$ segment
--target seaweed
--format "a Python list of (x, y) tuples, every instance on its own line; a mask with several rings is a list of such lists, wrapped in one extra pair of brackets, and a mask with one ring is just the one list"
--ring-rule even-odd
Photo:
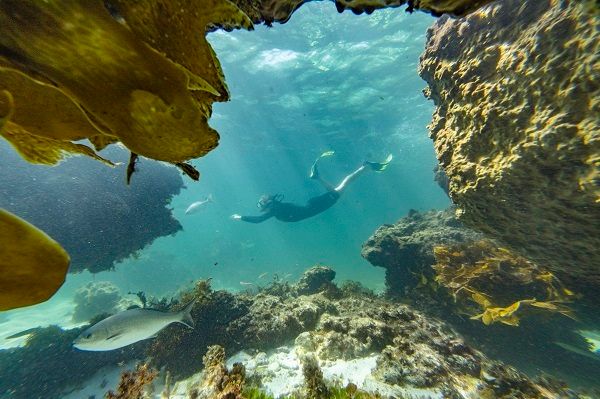
[(51, 238), (36, 227), (15, 215), (0, 208), (0, 268), (2, 272), (0, 276), (0, 311), (37, 304), (46, 301), (62, 286), (70, 263), (70, 258), (60, 244)]
[(126, 371), (122, 373), (117, 389), (117, 393), (111, 390), (105, 396), (106, 399), (142, 399), (144, 396), (146, 386), (154, 380), (159, 373), (155, 370), (151, 369), (147, 364), (137, 364), (136, 369), (132, 371)]
[[(200, 3), (160, 0), (141, 2), (86, 0), (37, 2), (32, 0), (17, 1), (9, 0), (0, 4), (0, 46), (4, 49), (0, 64), (6, 73), (0, 75), (0, 86), (15, 96), (15, 116), (0, 132), (28, 161), (45, 164), (54, 164), (63, 158), (65, 152), (80, 153), (102, 160), (91, 148), (72, 141), (88, 138), (100, 147), (119, 140), (133, 153), (150, 158), (175, 163), (192, 176), (197, 176), (193, 168), (182, 162), (206, 154), (218, 145), (219, 134), (208, 126), (212, 102), (221, 97), (227, 101), (226, 85), (216, 57), (205, 37), (207, 29), (214, 26), (251, 29), (253, 23), (233, 4), (226, 0), (207, 0)], [(69, 115), (67, 129), (54, 128), (47, 121), (58, 115)], [(44, 106), (20, 98), (27, 93), (26, 98), (44, 98)], [(115, 15), (126, 22), (127, 27), (118, 21)]]
[(318, 361), (314, 355), (308, 354), (301, 359), (302, 367), (302, 371), (304, 379), (306, 392), (304, 396), (308, 399), (327, 399), (331, 393), (324, 381), (322, 371), (319, 366)]
[(517, 327), (524, 309), (561, 314), (574, 319), (573, 312), (566, 304), (571, 302), (576, 296), (572, 291), (565, 287), (552, 273), (517, 255), (504, 248), (500, 248), (488, 240), (480, 240), (470, 243), (451, 246), (438, 246), (433, 249), (437, 262), (433, 267), (436, 273), (435, 281), (449, 291), (455, 301), (465, 313), (472, 312), (473, 303), (481, 308), (482, 312), (472, 315), (471, 319), (480, 319), (486, 325), (498, 322)]
[[(64, 330), (57, 326), (52, 326), (35, 329), (27, 340), (24, 347), (4, 350), (0, 351), (0, 395), (9, 394), (11, 398), (20, 399), (42, 399), (59, 398), (68, 387), (76, 388), (94, 375), (100, 368), (143, 357), (143, 349), (148, 343), (142, 342), (116, 351), (100, 352), (90, 352), (80, 351), (72, 347), (73, 340), (89, 325), (81, 328)], [(104, 318), (107, 315), (99, 315), (90, 325)]]

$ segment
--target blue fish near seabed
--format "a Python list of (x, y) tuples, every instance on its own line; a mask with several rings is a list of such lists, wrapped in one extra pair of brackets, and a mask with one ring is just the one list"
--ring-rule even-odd
[(190, 313), (196, 301), (194, 300), (178, 312), (164, 312), (148, 309), (132, 309), (121, 312), (102, 320), (79, 335), (72, 344), (75, 348), (86, 351), (107, 351), (117, 349), (146, 339), (155, 337), (162, 329), (173, 323), (181, 323), (193, 329), (194, 324)]
[(189, 205), (185, 212), (186, 215), (188, 215), (196, 213), (205, 207), (204, 206), (204, 205), (210, 202), (214, 202), (213, 199), (212, 194), (209, 194), (206, 198), (205, 200), (195, 202)]

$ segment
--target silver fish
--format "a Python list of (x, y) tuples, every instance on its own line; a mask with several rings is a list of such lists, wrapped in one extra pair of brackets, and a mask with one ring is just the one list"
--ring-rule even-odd
[(204, 207), (202, 206), (209, 202), (214, 202), (213, 199), (212, 194), (209, 194), (206, 198), (205, 200), (195, 202), (189, 205), (185, 212), (186, 215), (188, 215), (196, 213)]
[(164, 312), (148, 309), (132, 309), (121, 312), (102, 320), (86, 330), (77, 337), (73, 342), (73, 346), (78, 349), (88, 351), (107, 351), (117, 349), (146, 339), (155, 337), (160, 331), (172, 323), (178, 322), (192, 328), (194, 324), (190, 313), (195, 303), (195, 300), (188, 304), (185, 308), (178, 312)]

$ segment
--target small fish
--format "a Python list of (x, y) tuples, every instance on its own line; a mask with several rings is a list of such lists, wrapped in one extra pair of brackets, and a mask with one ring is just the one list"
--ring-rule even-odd
[(40, 330), (41, 330), (41, 327), (35, 327), (17, 333), (9, 336), (4, 339), (12, 339), (22, 337), (30, 334), (35, 333)]
[(265, 273), (261, 273), (258, 277), (260, 279), (264, 278), (270, 273), (266, 272), (263, 272)]
[(206, 198), (205, 200), (195, 202), (188, 206), (188, 207), (185, 212), (186, 215), (188, 215), (196, 213), (200, 210), (202, 209), (203, 205), (210, 202), (214, 202), (213, 199), (212, 194), (209, 194)]
[(107, 318), (99, 322), (86, 330), (74, 340), (73, 345), (77, 349), (88, 351), (105, 351), (117, 349), (146, 339), (155, 337), (161, 330), (172, 323), (178, 322), (192, 328), (194, 324), (190, 313), (196, 301), (194, 300), (184, 307), (180, 312), (161, 312), (156, 310), (146, 309), (132, 309), (121, 312)]
[(600, 361), (600, 355), (595, 353), (588, 350), (581, 349), (566, 343), (556, 341), (553, 343), (564, 349), (580, 355), (588, 358), (593, 360)]
[(246, 286), (250, 286), (254, 285), (253, 283), (244, 281), (240, 281), (240, 284)]

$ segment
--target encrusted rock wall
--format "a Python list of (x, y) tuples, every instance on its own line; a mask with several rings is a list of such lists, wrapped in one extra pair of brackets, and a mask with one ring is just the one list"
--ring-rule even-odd
[[(351, 10), (354, 14), (360, 14), (365, 13), (370, 14), (377, 9), (407, 5), (407, 10), (411, 11), (415, 10), (419, 10), (430, 13), (436, 16), (447, 14), (458, 16), (465, 15), (491, 2), (493, 0), (334, 0), (335, 6), (340, 13), (347, 9)], [(232, 0), (233, 3), (248, 15), (254, 23), (265, 23), (270, 26), (273, 22), (284, 23), (288, 21), (293, 13), (301, 6), (311, 0)]]
[(426, 94), (437, 106), (429, 128), (438, 158), (450, 181), (450, 196), (459, 208), (460, 220), (532, 260), (552, 270), (562, 278), (600, 285), (600, 110), (600, 12), (593, 1), (537, 0), (533, 1), (503, 0), (494, 3), (461, 19), (440, 18), (429, 30), (426, 48), (421, 58), (419, 72), (429, 85)]
[(447, 245), (477, 240), (481, 236), (471, 230), (464, 227), (456, 218), (452, 209), (442, 211), (431, 211), (422, 213), (413, 211), (393, 225), (384, 225), (378, 228), (362, 246), (362, 256), (372, 264), (386, 269), (386, 285), (388, 293), (394, 296), (405, 294), (405, 286), (415, 286), (421, 277), (433, 278), (433, 271), (431, 267), (435, 262), (433, 247), (440, 245)]
[(113, 268), (114, 264), (148, 245), (156, 238), (173, 234), (182, 229), (168, 208), (169, 202), (184, 186), (178, 170), (149, 160), (142, 161), (140, 169), (130, 187), (125, 184), (125, 170), (129, 153), (117, 147), (107, 149), (102, 154), (122, 163), (118, 167), (111, 168), (83, 157), (71, 158), (52, 168), (26, 163), (4, 143), (0, 143), (0, 206), (38, 226), (62, 245), (71, 257), (70, 272), (78, 272), (87, 269), (93, 273)]

